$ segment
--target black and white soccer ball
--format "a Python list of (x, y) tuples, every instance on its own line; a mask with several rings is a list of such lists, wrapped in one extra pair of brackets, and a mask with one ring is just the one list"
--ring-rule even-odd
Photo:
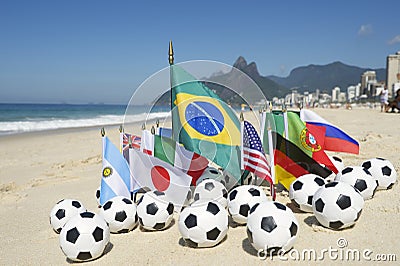
[(247, 221), (247, 233), (249, 241), (255, 249), (259, 251), (261, 250), (269, 254), (279, 252), (285, 253), (292, 248), (296, 240), (299, 226), (296, 218), (291, 210), (283, 204), (273, 201), (264, 201), (263, 203), (257, 204), (251, 208)]
[(293, 182), (291, 184), (289, 190), (289, 197), (293, 204), (297, 206), (301, 210), (304, 212), (313, 212), (312, 207), (312, 200), (315, 193), (321, 186), (325, 185), (325, 182), (323, 178), (315, 174), (307, 174), (299, 177)]
[(220, 182), (216, 180), (210, 179), (205, 179), (197, 185), (193, 193), (193, 200), (194, 202), (199, 201), (209, 201), (213, 200), (217, 201), (226, 208), (227, 204), (227, 195), (228, 193), (224, 185)]
[(328, 156), (331, 161), (338, 171), (339, 172), (341, 172), (345, 167), (344, 163), (342, 159), (342, 158), (339, 157), (335, 155), (331, 156)]
[(337, 230), (346, 228), (352, 226), (359, 218), (364, 205), (364, 200), (360, 193), (352, 186), (343, 182), (332, 182), (323, 186), (317, 190), (313, 198), (313, 211), (315, 216), (320, 224), (325, 227)]
[(137, 203), (137, 213), (139, 220), (140, 225), (147, 230), (162, 230), (168, 227), (171, 223), (173, 218), (174, 206), (172, 202), (168, 201), (166, 197), (164, 192), (156, 191), (149, 191), (142, 196)]
[(101, 187), (100, 185), (96, 190), (95, 194), (96, 200), (98, 206), (101, 207), (100, 201), (100, 197), (101, 191), (100, 193)]
[(100, 209), (99, 213), (106, 221), (109, 225), (111, 233), (126, 233), (133, 229), (138, 223), (138, 218), (136, 212), (136, 205), (129, 199), (125, 197), (121, 196), (117, 196), (107, 201)]
[(240, 224), (246, 224), (249, 211), (255, 204), (263, 202), (268, 200), (268, 199), (264, 191), (260, 187), (253, 185), (243, 185), (235, 188), (228, 194), (228, 211), (232, 218), (235, 223)]
[(212, 247), (220, 243), (226, 235), (228, 230), (228, 214), (225, 208), (219, 203), (215, 201), (210, 201), (208, 202), (194, 202), (180, 213), (178, 225), (180, 233), (186, 244), (190, 247)]
[(362, 167), (366, 168), (378, 182), (378, 189), (390, 189), (395, 183), (397, 179), (397, 173), (393, 165), (389, 160), (381, 158), (374, 158), (367, 160), (362, 163)]
[(59, 238), (59, 243), (61, 249), (68, 259), (75, 261), (87, 261), (95, 259), (101, 256), (104, 252), (110, 240), (110, 232), (107, 223), (100, 215), (90, 212), (84, 212), (76, 215), (67, 222), (61, 231)]
[(377, 181), (373, 177), (368, 170), (360, 166), (351, 166), (344, 168), (341, 172), (341, 174), (336, 176), (335, 181), (339, 181), (347, 183), (353, 186), (359, 191), (362, 196), (364, 200), (371, 199), (374, 195), (378, 185)]
[(224, 184), (223, 174), (217, 169), (215, 167), (209, 166), (204, 170), (204, 171), (200, 177), (196, 180), (196, 185), (200, 184), (203, 181), (207, 179), (217, 180)]
[(56, 233), (60, 233), (62, 228), (69, 219), (78, 214), (86, 211), (86, 209), (80, 201), (73, 199), (63, 199), (58, 202), (55, 205), (51, 210), (49, 220), (50, 220), (50, 224)]

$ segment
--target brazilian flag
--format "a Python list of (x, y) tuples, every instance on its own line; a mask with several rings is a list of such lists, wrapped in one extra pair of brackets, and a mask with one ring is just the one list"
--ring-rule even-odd
[(227, 171), (239, 181), (241, 175), (240, 166), (240, 123), (234, 111), (211, 90), (178, 65), (170, 65), (171, 91), (172, 124), (173, 138), (184, 145), (186, 149), (193, 151), (209, 159)]

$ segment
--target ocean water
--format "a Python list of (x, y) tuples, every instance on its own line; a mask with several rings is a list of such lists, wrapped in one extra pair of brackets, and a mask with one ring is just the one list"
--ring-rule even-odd
[(92, 104), (84, 105), (60, 104), (0, 104), (0, 136), (19, 133), (60, 129), (110, 125), (134, 122), (143, 122), (149, 119), (163, 118), (169, 116), (169, 111), (168, 107), (163, 107), (151, 108), (148, 106), (136, 106), (116, 105), (96, 105)]

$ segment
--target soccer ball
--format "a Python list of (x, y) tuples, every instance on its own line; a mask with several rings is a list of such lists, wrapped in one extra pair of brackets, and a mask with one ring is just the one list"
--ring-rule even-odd
[(331, 161), (336, 168), (337, 168), (338, 172), (341, 172), (345, 167), (343, 161), (340, 157), (336, 156), (328, 156)]
[(129, 199), (125, 197), (121, 196), (117, 196), (107, 201), (101, 208), (99, 213), (106, 221), (109, 225), (111, 233), (126, 233), (133, 229), (137, 225), (138, 221), (136, 210), (136, 205)]
[(149, 191), (142, 196), (139, 200), (137, 204), (137, 214), (139, 218), (139, 222), (141, 226), (145, 229), (150, 230), (162, 230), (166, 228), (171, 224), (173, 217), (174, 206), (172, 202), (167, 201), (166, 197), (164, 192), (156, 191)]
[(226, 235), (228, 230), (228, 214), (224, 207), (219, 203), (215, 201), (208, 202), (194, 202), (180, 213), (178, 225), (180, 233), (186, 244), (190, 247), (211, 247), (216, 245), (221, 242)]
[(58, 202), (55, 205), (52, 209), (50, 213), (50, 223), (53, 229), (56, 233), (60, 233), (62, 228), (69, 219), (74, 216), (78, 214), (86, 211), (86, 209), (82, 204), (80, 201), (73, 199), (63, 199)]
[(313, 174), (307, 174), (299, 177), (293, 182), (291, 183), (289, 191), (289, 197), (293, 204), (297, 206), (301, 210), (304, 212), (313, 212), (312, 207), (312, 200), (315, 193), (321, 186), (325, 185), (324, 179), (317, 175)]
[(110, 236), (109, 228), (105, 220), (100, 216), (91, 212), (84, 212), (76, 215), (67, 222), (61, 231), (59, 239), (60, 247), (61, 249), (68, 259), (75, 261), (86, 261), (95, 259), (101, 256), (109, 242)]
[(362, 196), (364, 200), (370, 199), (374, 196), (377, 186), (377, 182), (373, 177), (368, 170), (360, 166), (351, 166), (343, 169), (340, 175), (335, 178), (335, 181), (339, 181), (347, 183), (351, 185), (357, 189)]
[(200, 184), (203, 181), (207, 179), (219, 180), (220, 181), (224, 184), (223, 177), (223, 175), (218, 171), (219, 170), (213, 167), (209, 166), (204, 170), (204, 171), (202, 175), (196, 181), (196, 185)]
[(228, 196), (228, 210), (233, 220), (234, 221), (239, 224), (246, 224), (249, 211), (256, 204), (268, 200), (267, 196), (261, 188), (257, 186), (253, 185), (243, 185), (233, 189)]
[(101, 192), (100, 191), (101, 187), (99, 186), (96, 191), (95, 195), (98, 206), (101, 207), (100, 200), (100, 194)]
[(227, 195), (228, 193), (225, 187), (221, 182), (211, 179), (206, 179), (197, 185), (194, 191), (193, 196), (194, 194), (193, 199), (195, 202), (198, 201), (209, 201), (214, 200), (219, 202), (220, 204), (224, 206), (224, 209), (227, 205)]
[(366, 168), (378, 182), (378, 189), (389, 189), (393, 186), (397, 179), (397, 173), (393, 165), (389, 160), (381, 158), (372, 158), (372, 159), (365, 161), (362, 163), (362, 167)]
[(364, 203), (363, 197), (361, 195), (353, 186), (343, 182), (332, 182), (323, 186), (317, 190), (313, 198), (313, 211), (315, 216), (321, 225), (333, 229), (343, 229), (352, 226), (358, 219), (361, 213)]
[(247, 233), (249, 241), (256, 250), (262, 250), (271, 254), (272, 253), (281, 252), (285, 253), (292, 248), (296, 240), (299, 226), (296, 218), (293, 213), (289, 208), (278, 202), (270, 201), (264, 201), (264, 202), (257, 204), (251, 208), (247, 222)]

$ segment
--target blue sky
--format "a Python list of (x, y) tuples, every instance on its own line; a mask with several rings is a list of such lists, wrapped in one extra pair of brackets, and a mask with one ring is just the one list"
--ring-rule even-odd
[(400, 50), (400, 20), (398, 13), (400, 1), (391, 0), (378, 2), (366, 1), (161, 1), (97, 1), (93, 0), (79, 1), (39, 1), (1, 0), (0, 5), (0, 102), (69, 103), (105, 102), (126, 104), (137, 87), (151, 75), (168, 65), (167, 55), (169, 39), (173, 39), (176, 62), (203, 59), (232, 64), (242, 54), (248, 62), (255, 61), (262, 75), (287, 76), (293, 68), (311, 64), (327, 64), (338, 60), (354, 66), (377, 68), (385, 67), (387, 55)]

